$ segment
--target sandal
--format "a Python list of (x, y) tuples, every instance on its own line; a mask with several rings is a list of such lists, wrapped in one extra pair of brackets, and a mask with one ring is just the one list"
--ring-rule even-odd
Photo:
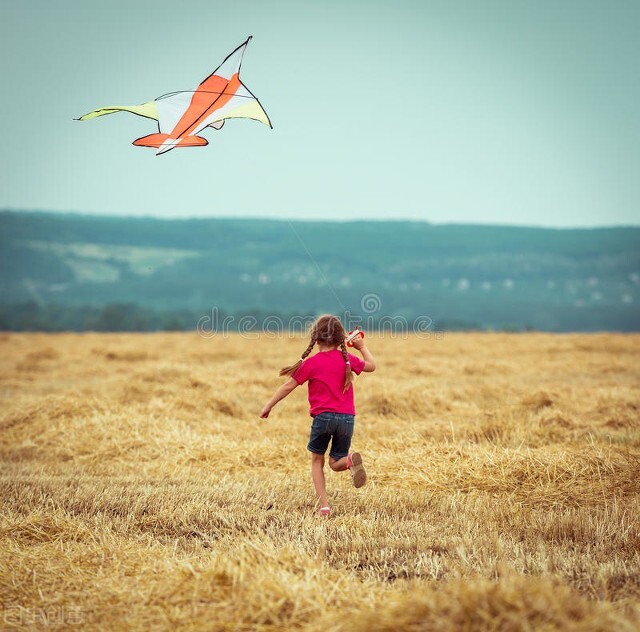
[(318, 509), (318, 514), (321, 516), (325, 517), (329, 517), (331, 513), (331, 509), (329, 506), (325, 506)]
[(360, 454), (355, 452), (348, 456), (347, 464), (351, 472), (353, 483), (356, 488), (362, 487), (366, 482), (367, 478), (365, 470), (362, 463), (362, 458)]

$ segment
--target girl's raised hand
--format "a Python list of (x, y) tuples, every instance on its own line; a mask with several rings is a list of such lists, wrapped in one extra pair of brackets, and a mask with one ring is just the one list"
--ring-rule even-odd
[(260, 414), (260, 418), (263, 419), (264, 419), (268, 418), (269, 414), (271, 411), (271, 407), (267, 406), (264, 406)]

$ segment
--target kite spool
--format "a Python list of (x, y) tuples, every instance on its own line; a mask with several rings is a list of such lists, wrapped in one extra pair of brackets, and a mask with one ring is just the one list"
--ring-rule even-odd
[(353, 342), (356, 338), (361, 337), (359, 338), (364, 338), (364, 334), (356, 325), (355, 329), (350, 332), (349, 333), (346, 338), (345, 341), (348, 347), (354, 347)]

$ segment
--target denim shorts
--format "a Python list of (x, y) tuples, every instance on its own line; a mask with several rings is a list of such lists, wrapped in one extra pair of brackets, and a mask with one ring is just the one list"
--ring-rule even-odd
[(339, 459), (348, 455), (354, 428), (355, 420), (354, 415), (341, 413), (329, 412), (323, 412), (313, 417), (310, 434), (310, 439), (307, 448), (310, 452), (324, 455), (331, 439), (331, 443), (330, 458)]

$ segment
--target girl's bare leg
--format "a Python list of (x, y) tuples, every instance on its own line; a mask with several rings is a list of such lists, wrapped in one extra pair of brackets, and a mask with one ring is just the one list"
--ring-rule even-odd
[(329, 502), (326, 491), (326, 486), (324, 472), (324, 455), (311, 453), (311, 464), (312, 478), (318, 499), (321, 507), (329, 506)]
[(335, 459), (329, 456), (329, 465), (332, 470), (337, 472), (341, 471), (345, 471), (347, 469), (347, 458), (346, 456), (339, 459)]
[[(332, 470), (337, 471), (343, 471), (349, 469), (351, 473), (354, 485), (357, 489), (361, 487), (366, 483), (367, 478), (365, 470), (362, 463), (362, 456), (357, 452), (353, 452), (347, 457), (343, 457), (339, 459), (335, 459), (329, 458), (329, 464)], [(348, 467), (348, 462), (352, 460), (351, 468)]]

